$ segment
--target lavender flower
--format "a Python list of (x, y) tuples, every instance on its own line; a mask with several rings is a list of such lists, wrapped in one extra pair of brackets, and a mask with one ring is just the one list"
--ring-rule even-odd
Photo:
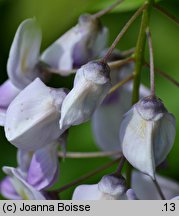
[(57, 69), (61, 75), (66, 76), (70, 74), (67, 71), (75, 67), (79, 67), (91, 60), (97, 57), (104, 48), (105, 48), (107, 39), (108, 32), (106, 28), (101, 25), (99, 20), (88, 14), (80, 15), (78, 23), (75, 27), (72, 28), (63, 35), (42, 53), (41, 57), (41, 61), (44, 62), (53, 68)]

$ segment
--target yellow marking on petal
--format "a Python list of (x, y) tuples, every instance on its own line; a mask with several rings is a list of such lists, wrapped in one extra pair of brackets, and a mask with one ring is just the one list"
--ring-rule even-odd
[(29, 198), (25, 191), (22, 189), (20, 190), (18, 191), (20, 192), (18, 192), (20, 196), (21, 196), (23, 200), (29, 200)]
[(145, 131), (147, 126), (147, 122), (145, 120), (141, 120), (140, 124), (141, 122), (139, 130), (140, 131), (139, 134), (139, 136), (140, 134), (143, 139), (145, 136)]
[(23, 54), (21, 64), (21, 69), (22, 73), (25, 73), (27, 69), (27, 59), (29, 54), (29, 50), (30, 49), (26, 48)]

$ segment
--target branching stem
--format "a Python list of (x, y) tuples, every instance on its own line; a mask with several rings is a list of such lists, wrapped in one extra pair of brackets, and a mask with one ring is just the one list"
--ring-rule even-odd
[(155, 96), (155, 78), (154, 69), (154, 65), (153, 50), (152, 41), (151, 34), (149, 30), (149, 28), (147, 28), (146, 32), (147, 36), (149, 49), (150, 57), (150, 84), (151, 92), (151, 96)]
[(142, 13), (147, 6), (147, 4), (144, 4), (143, 6), (138, 9), (135, 13), (125, 25), (120, 32), (114, 41), (106, 54), (102, 59), (101, 61), (106, 62), (107, 62), (112, 53), (116, 46), (127, 31), (129, 28), (140, 14)]
[(175, 16), (171, 14), (162, 7), (159, 5), (155, 5), (155, 8), (165, 15), (178, 25), (179, 25), (179, 19), (175, 17)]
[(92, 15), (92, 16), (94, 19), (99, 18), (112, 10), (117, 6), (125, 0), (117, 0), (115, 3), (105, 9), (100, 11), (95, 14)]
[(73, 181), (67, 184), (56, 190), (54, 190), (54, 192), (59, 193), (60, 193), (70, 188), (71, 187), (76, 185), (77, 184), (78, 184), (91, 177), (109, 168), (120, 161), (120, 158), (118, 158), (100, 167), (95, 170), (88, 173)]

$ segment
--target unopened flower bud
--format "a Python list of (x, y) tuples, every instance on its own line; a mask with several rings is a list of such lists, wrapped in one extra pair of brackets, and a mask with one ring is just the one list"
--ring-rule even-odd
[(100, 52), (104, 49), (105, 45), (106, 45), (108, 32), (106, 28), (101, 25), (99, 20), (88, 14), (80, 16), (78, 23), (75, 27), (72, 28), (63, 35), (48, 48), (42, 53), (41, 57), (41, 61), (58, 70), (59, 70), (60, 74), (66, 76), (70, 74), (65, 71), (77, 68), (91, 60), (92, 60), (98, 56)]
[(60, 113), (62, 103), (65, 97), (66, 97), (66, 93), (64, 89), (53, 89), (46, 86), (38, 77), (35, 80), (19, 93), (19, 94), (13, 101), (8, 108), (6, 117), (5, 126), (5, 131), (7, 139), (14, 145), (19, 148), (28, 151), (34, 151), (43, 147), (57, 140), (64, 131), (59, 129), (59, 125), (58, 123), (60, 118), (61, 112)]
[(114, 175), (106, 175), (105, 177), (104, 175), (98, 184), (88, 185), (81, 185), (76, 188), (73, 194), (72, 200), (118, 200), (127, 199), (126, 194), (125, 195), (127, 188), (125, 183), (125, 179), (121, 176), (122, 177), (118, 177)]
[(106, 63), (96, 62), (90, 62), (81, 67), (77, 72), (75, 77), (74, 84), (73, 88), (64, 100), (62, 106), (61, 112), (60, 127), (62, 129), (67, 128), (73, 125), (77, 125), (85, 122), (90, 119), (95, 110), (98, 106), (103, 100), (107, 94), (111, 85), (109, 75), (110, 69)]
[(160, 99), (156, 97), (150, 96), (142, 99), (129, 110), (124, 116), (120, 129), (120, 138), (122, 145), (122, 149), (123, 153), (126, 158), (132, 165), (134, 167), (144, 173), (150, 175), (154, 180), (155, 176), (155, 167), (158, 165), (166, 158), (172, 147), (174, 142), (176, 131), (175, 119), (173, 115), (167, 111), (164, 105)]

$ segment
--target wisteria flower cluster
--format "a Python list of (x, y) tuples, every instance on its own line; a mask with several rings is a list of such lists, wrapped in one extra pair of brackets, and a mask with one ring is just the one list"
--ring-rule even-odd
[[(27, 19), (21, 23), (17, 30), (9, 52), (7, 67), (8, 80), (0, 86), (0, 124), (4, 129), (7, 140), (17, 148), (17, 168), (5, 166), (2, 169), (7, 176), (0, 182), (0, 192), (6, 199), (27, 199), (36, 200), (59, 199), (59, 193), (68, 187), (53, 190), (49, 190), (56, 182), (60, 181), (59, 174), (63, 175), (59, 170), (58, 148), (61, 148), (63, 158), (68, 156), (67, 143), (68, 131), (71, 126), (78, 125), (91, 120), (94, 137), (97, 145), (102, 150), (96, 155), (112, 157), (112, 162), (106, 166), (111, 166), (115, 163), (119, 163), (117, 170), (102, 177), (95, 184), (87, 185), (81, 185), (79, 180), (72, 196), (72, 200), (127, 200), (150, 199), (179, 199), (179, 184), (172, 180), (162, 177), (156, 173), (156, 168), (165, 161), (174, 144), (176, 132), (176, 121), (174, 115), (169, 112), (160, 98), (155, 94), (154, 69), (152, 41), (149, 27), (150, 11), (154, 4), (152, 0), (148, 0), (135, 13), (117, 36), (111, 47), (107, 49), (108, 29), (99, 21), (101, 17), (123, 1), (119, 0), (108, 8), (95, 14), (84, 14), (79, 17), (77, 24), (61, 36), (44, 51), (40, 53), (42, 34), (41, 29), (35, 18)], [(126, 51), (120, 51), (114, 48), (133, 22), (143, 12), (141, 27), (136, 48)], [(151, 90), (140, 83), (140, 75), (144, 60), (144, 51), (146, 38), (148, 42), (150, 57), (150, 74)], [(55, 73), (65, 78), (71, 74), (75, 74), (72, 90), (64, 87), (55, 88), (48, 85), (50, 77)], [(122, 171), (125, 164), (126, 172)]]

